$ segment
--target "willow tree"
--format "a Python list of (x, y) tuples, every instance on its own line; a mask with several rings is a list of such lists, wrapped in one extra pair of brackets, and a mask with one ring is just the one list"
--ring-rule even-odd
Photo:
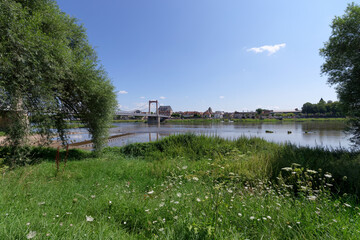
[(320, 51), (320, 55), (325, 58), (325, 62), (322, 66), (321, 72), (329, 76), (328, 81), (331, 85), (335, 85), (337, 93), (347, 115), (351, 117), (351, 121), (350, 130), (353, 134), (352, 141), (360, 148), (360, 53), (359, 49), (360, 45), (360, 6), (351, 3), (347, 8), (344, 15), (340, 17), (335, 17), (331, 25), (332, 31), (331, 35), (328, 40)]
[(101, 149), (107, 136), (107, 128), (116, 104), (114, 89), (108, 78), (106, 73), (99, 63), (95, 52), (88, 42), (84, 27), (78, 24), (77, 20), (60, 11), (54, 0), (0, 0), (0, 97), (4, 106), (11, 112), (12, 123), (8, 130), (8, 137), (9, 143), (14, 149), (18, 149), (27, 144), (26, 140), (29, 133), (29, 118), (41, 136), (49, 142), (53, 133), (51, 129), (55, 127), (62, 141), (66, 142), (66, 120), (75, 118), (81, 120), (86, 126), (91, 134), (95, 150)]

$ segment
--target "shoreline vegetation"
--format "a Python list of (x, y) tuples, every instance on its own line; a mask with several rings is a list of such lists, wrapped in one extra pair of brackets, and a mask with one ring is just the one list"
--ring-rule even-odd
[[(30, 159), (29, 165), (10, 170), (4, 164), (10, 150), (4, 147), (0, 148), (0, 156), (3, 160), (0, 166), (0, 204), (2, 208), (0, 215), (0, 239), (16, 238), (22, 239), (35, 234), (36, 238), (73, 239), (113, 238), (120, 239), (271, 239), (359, 239), (360, 219), (359, 199), (360, 193), (360, 152), (337, 149), (299, 147), (291, 144), (276, 144), (257, 138), (240, 138), (233, 140), (186, 134), (170, 136), (155, 142), (131, 144), (123, 147), (107, 147), (99, 158), (89, 151), (74, 149), (69, 150), (67, 164), (61, 160), (57, 171), (54, 162), (56, 148), (28, 148)], [(60, 151), (60, 158), (64, 159), (66, 151)]]

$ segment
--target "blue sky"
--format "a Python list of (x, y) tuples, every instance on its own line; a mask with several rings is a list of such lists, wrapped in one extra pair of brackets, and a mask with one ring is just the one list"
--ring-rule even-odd
[(318, 102), (320, 98), (331, 100), (337, 100), (335, 89), (326, 83), (326, 76), (320, 76), (320, 66), (324, 61), (319, 55), (319, 50), (331, 35), (330, 23), (335, 16), (342, 16), (349, 1), (330, 0), (302, 1), (276, 0), (255, 0), (249, 1), (229, 0), (71, 0), (57, 0), (61, 10), (78, 19), (86, 28), (90, 43), (94, 46), (103, 65), (117, 91), (117, 98), (122, 110), (145, 109), (149, 99), (158, 99), (162, 105), (171, 105), (174, 111), (194, 110), (205, 111), (209, 106), (214, 110), (235, 111), (254, 110), (259, 107), (277, 110), (288, 110), (301, 107), (304, 102)]

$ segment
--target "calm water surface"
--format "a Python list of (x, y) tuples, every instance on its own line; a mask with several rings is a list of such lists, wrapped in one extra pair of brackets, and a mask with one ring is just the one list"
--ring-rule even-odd
[[(228, 139), (234, 139), (242, 136), (251, 137), (259, 137), (269, 141), (280, 143), (290, 142), (297, 145), (314, 147), (317, 146), (322, 146), (330, 148), (350, 148), (349, 136), (344, 133), (345, 124), (340, 121), (318, 122), (291, 122), (237, 123), (196, 124), (184, 124), (164, 123), (159, 127), (156, 125), (149, 125), (145, 123), (114, 123), (118, 127), (110, 129), (110, 135), (115, 136), (125, 134), (130, 134), (109, 140), (108, 146), (122, 146), (129, 143), (154, 141), (170, 135), (189, 132), (197, 134), (216, 135)], [(71, 139), (77, 142), (89, 139), (88, 133), (83, 128), (80, 133), (77, 128), (72, 130), (79, 134), (72, 134)], [(271, 131), (274, 133), (266, 133), (266, 131)]]

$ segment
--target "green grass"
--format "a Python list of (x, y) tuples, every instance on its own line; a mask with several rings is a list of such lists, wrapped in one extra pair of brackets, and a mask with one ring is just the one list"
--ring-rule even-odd
[[(257, 138), (251, 139), (241, 138), (235, 141), (226, 140), (216, 137), (197, 136), (189, 134), (169, 137), (157, 142), (132, 144), (122, 148), (106, 148), (101, 158), (93, 158), (91, 152), (72, 150), (66, 168), (61, 164), (60, 172), (56, 172), (54, 163), (55, 149), (31, 149), (35, 164), (6, 171), (0, 178), (0, 239), (25, 239), (31, 230), (36, 232), (36, 239), (46, 239), (47, 233), (50, 239), (247, 239), (360, 239), (360, 213), (357, 198), (360, 183), (358, 179), (360, 162), (359, 153), (342, 150), (329, 151), (325, 149), (300, 148), (290, 145), (280, 145), (269, 143)], [(319, 173), (312, 173), (305, 169), (314, 169)], [(92, 217), (94, 221), (87, 221), (85, 216)], [(324, 177), (326, 172), (331, 172), (332, 176)], [(4, 148), (0, 156), (7, 156)], [(304, 191), (294, 191), (305, 187)], [(348, 180), (342, 179), (345, 173)], [(284, 166), (291, 169), (281, 170)], [(322, 166), (322, 172), (317, 169)]]
[(7, 134), (5, 132), (1, 131), (0, 132), (0, 136), (5, 136)]

